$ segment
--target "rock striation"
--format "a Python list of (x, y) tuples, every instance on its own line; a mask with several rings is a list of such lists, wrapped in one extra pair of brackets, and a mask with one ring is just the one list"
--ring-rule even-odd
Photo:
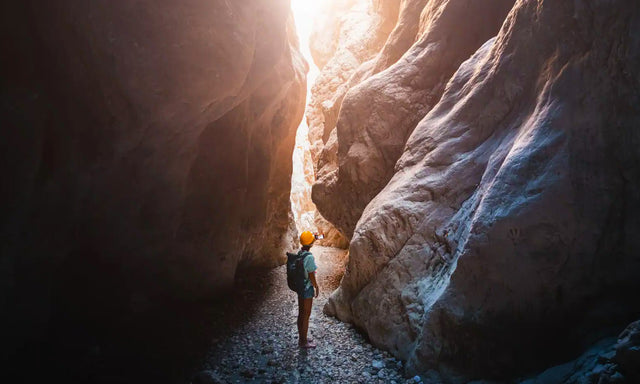
[[(308, 128), (304, 122), (298, 129), (296, 135), (296, 144), (293, 157), (293, 171), (291, 187), (291, 201), (292, 209), (298, 233), (300, 233), (307, 230), (324, 234), (324, 239), (315, 241), (315, 245), (335, 247), (344, 249), (348, 248), (348, 240), (329, 222), (320, 215), (311, 197), (311, 190), (312, 186), (315, 181), (315, 177), (308, 138)], [(298, 247), (297, 241), (294, 248)]]
[[(342, 101), (346, 93), (354, 82), (354, 78), (360, 78), (372, 68), (375, 59), (393, 29), (397, 19), (401, 0), (330, 0), (321, 4), (313, 26), (310, 42), (310, 50), (314, 61), (320, 70), (320, 74), (311, 89), (310, 99), (305, 113), (306, 117), (312, 162), (316, 179), (325, 177), (324, 174), (330, 174), (336, 170), (335, 151), (322, 151), (325, 146), (333, 148), (335, 144), (335, 125)], [(345, 248), (348, 244), (348, 240), (341, 229), (335, 228), (332, 222), (325, 219), (321, 213), (316, 214), (315, 226), (327, 236), (323, 244)]]
[(313, 198), (320, 212), (350, 239), (365, 206), (384, 187), (394, 174), (394, 166), (401, 154), (407, 139), (419, 121), (439, 100), (446, 84), (461, 63), (467, 59), (488, 39), (495, 36), (514, 1), (508, 0), (485, 2), (461, 0), (435, 1), (411, 0), (402, 2), (398, 22), (379, 53), (372, 62), (360, 66), (368, 69), (366, 75), (350, 79), (350, 87), (341, 104), (335, 132), (323, 148), (318, 165), (318, 180), (313, 188)]
[[(579, 355), (582, 348), (603, 335), (614, 335), (640, 314), (640, 307), (634, 294), (640, 287), (640, 218), (640, 134), (636, 128), (640, 123), (640, 37), (640, 5), (622, 0), (606, 2), (593, 0), (580, 2), (517, 1), (496, 37), (488, 40), (454, 72), (436, 106), (413, 108), (396, 119), (419, 121), (414, 129), (398, 135), (393, 151), (380, 151), (378, 138), (389, 131), (370, 129), (361, 142), (350, 138), (362, 133), (340, 134), (342, 126), (350, 126), (363, 117), (345, 101), (339, 115), (337, 140), (339, 175), (352, 157), (350, 180), (367, 180), (369, 154), (401, 153), (389, 181), (364, 208), (363, 213), (344, 220), (343, 228), (357, 220), (350, 245), (349, 265), (340, 287), (332, 296), (324, 310), (364, 329), (374, 344), (388, 349), (406, 361), (410, 373), (438, 369), (446, 382), (483, 378), (502, 379), (533, 372)], [(403, 111), (403, 105), (390, 103), (386, 110)], [(365, 90), (358, 87), (349, 92), (347, 99)], [(356, 202), (359, 189), (346, 199)], [(410, 134), (403, 148), (401, 136)], [(422, 101), (431, 104), (425, 91)], [(349, 139), (344, 150), (340, 139)], [(412, 58), (408, 53), (398, 63)]]
[(306, 113), (312, 157), (316, 171), (321, 168), (319, 156), (334, 130), (339, 109), (343, 98), (349, 87), (350, 78), (362, 72), (361, 65), (372, 60), (382, 48), (398, 17), (399, 0), (376, 1), (364, 0), (329, 0), (321, 6), (313, 27), (310, 44), (311, 53), (316, 64), (321, 71), (311, 90), (310, 100)]
[[(312, 87), (309, 104), (305, 113), (309, 129), (309, 137), (312, 162), (316, 179), (324, 179), (334, 174), (337, 170), (335, 125), (342, 101), (347, 91), (363, 77), (371, 73), (375, 66), (385, 60), (376, 60), (382, 47), (401, 45), (407, 37), (402, 34), (394, 33), (398, 28), (394, 26), (398, 19), (402, 1), (395, 0), (371, 1), (365, 0), (331, 0), (321, 5), (320, 11), (314, 22), (310, 45), (310, 49), (315, 63), (321, 70), (319, 77)], [(349, 240), (343, 230), (335, 227), (333, 222), (326, 219), (320, 212), (316, 212), (315, 226), (326, 235), (321, 244), (347, 248)], [(385, 45), (385, 41), (390, 38), (390, 33), (398, 43)], [(397, 52), (387, 49), (383, 57), (392, 57)]]
[(282, 249), (292, 247), (295, 239), (289, 196), (295, 130), (304, 112), (307, 64), (299, 53), (288, 1), (255, 0), (243, 2), (213, 0), (112, 2), (67, 0), (48, 3), (30, 1), (2, 3), (2, 30), (5, 59), (2, 64), (2, 169), (6, 182), (2, 182), (2, 263), (1, 272), (4, 330), (12, 333), (4, 338), (3, 353), (25, 353), (41, 338), (65, 339), (100, 344), (95, 338), (114, 336), (113, 328), (169, 298), (200, 299), (215, 295), (232, 285), (237, 268), (278, 265), (283, 259)]

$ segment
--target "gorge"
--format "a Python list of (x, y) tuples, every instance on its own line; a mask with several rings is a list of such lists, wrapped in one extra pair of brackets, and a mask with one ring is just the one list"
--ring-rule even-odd
[[(2, 246), (0, 269), (3, 341), (2, 360), (13, 383), (58, 378), (72, 382), (197, 382), (188, 373), (210, 346), (228, 339), (209, 329), (225, 314), (211, 307), (234, 304), (240, 280), (281, 271), (286, 251), (295, 249), (303, 226), (328, 234), (320, 245), (348, 249), (344, 276), (324, 300), (323, 314), (359, 330), (366, 342), (399, 360), (406, 379), (434, 383), (640, 383), (640, 2), (628, 0), (330, 0), (315, 2), (308, 46), (300, 39), (290, 0), (91, 1), (67, 0), (44, 3), (29, 0), (2, 4), (2, 171)], [(151, 360), (158, 339), (170, 334), (163, 359)], [(344, 382), (387, 382), (385, 378), (361, 377)], [(248, 382), (273, 382), (258, 374), (242, 379)], [(292, 165), (293, 152), (307, 163)], [(306, 130), (295, 136), (303, 118)]]

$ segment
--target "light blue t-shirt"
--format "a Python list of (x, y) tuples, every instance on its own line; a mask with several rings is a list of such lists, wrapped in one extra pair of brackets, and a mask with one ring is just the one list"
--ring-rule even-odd
[(304, 281), (305, 285), (305, 289), (309, 289), (312, 285), (312, 284), (308, 276), (308, 274), (317, 270), (317, 267), (315, 263), (315, 259), (313, 255), (309, 252), (305, 258), (304, 257), (303, 263), (305, 271), (305, 279)]

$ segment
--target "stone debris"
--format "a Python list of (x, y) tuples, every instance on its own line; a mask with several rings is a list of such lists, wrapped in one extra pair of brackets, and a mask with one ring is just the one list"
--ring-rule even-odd
[[(309, 336), (318, 346), (312, 350), (303, 350), (298, 347), (296, 322), (297, 312), (297, 298), (287, 287), (284, 267), (279, 267), (269, 272), (269, 280), (272, 284), (258, 308), (254, 308), (244, 323), (227, 335), (220, 336), (212, 346), (206, 359), (196, 374), (192, 376), (192, 383), (350, 383), (415, 383), (415, 377), (404, 377), (403, 364), (387, 352), (378, 349), (368, 343), (363, 335), (351, 325), (323, 314), (322, 309), (329, 295), (337, 286), (346, 262), (346, 251), (333, 248), (313, 247), (313, 251), (319, 268), (320, 297), (314, 301), (310, 323)], [(246, 308), (235, 308), (229, 310), (242, 311)]]

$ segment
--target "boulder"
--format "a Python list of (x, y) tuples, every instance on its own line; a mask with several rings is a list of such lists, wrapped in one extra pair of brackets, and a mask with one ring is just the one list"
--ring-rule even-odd
[(592, 345), (576, 359), (547, 369), (541, 373), (516, 380), (522, 384), (574, 384), (587, 383), (614, 384), (635, 383), (640, 381), (639, 371), (640, 363), (640, 331), (640, 321), (636, 321), (627, 326), (617, 337), (607, 337), (598, 341)]
[(616, 352), (614, 360), (619, 367), (619, 369), (630, 382), (636, 382), (640, 381), (640, 319), (627, 327), (619, 336), (615, 348), (615, 352)]

